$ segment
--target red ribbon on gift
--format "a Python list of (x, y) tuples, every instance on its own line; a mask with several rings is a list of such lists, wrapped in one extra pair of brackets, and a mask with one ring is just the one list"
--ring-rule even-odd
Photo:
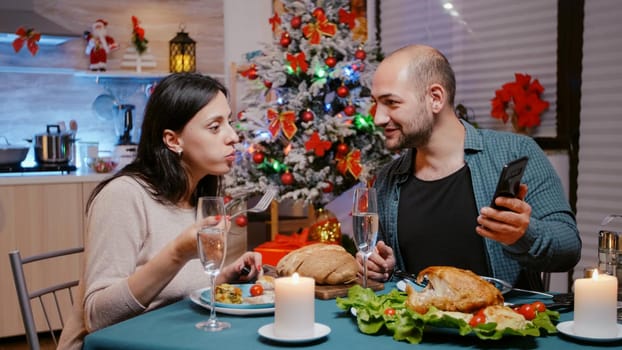
[(41, 34), (37, 32), (32, 28), (26, 29), (20, 26), (15, 33), (18, 37), (13, 41), (12, 45), (15, 51), (15, 52), (19, 52), (25, 43), (27, 43), (27, 47), (33, 57), (38, 51), (38, 41), (40, 40)]
[(297, 130), (295, 123), (296, 116), (293, 111), (286, 111), (280, 113), (273, 109), (268, 109), (267, 113), (268, 115), (268, 119), (270, 122), (269, 126), (269, 130), (274, 138), (281, 129), (285, 135), (289, 140), (294, 136)]
[(360, 163), (361, 154), (360, 150), (357, 149), (350, 152), (344, 157), (343, 155), (337, 154), (336, 158), (337, 162), (337, 168), (340, 173), (344, 175), (349, 172), (357, 179), (362, 171), (362, 167)]
[(316, 16), (317, 22), (315, 23), (310, 23), (304, 26), (302, 31), (305, 37), (309, 40), (311, 44), (320, 44), (321, 35), (323, 35), (331, 37), (335, 35), (337, 30), (337, 26), (333, 23), (329, 22), (324, 14), (320, 14)]
[(300, 233), (293, 233), (289, 235), (276, 234), (274, 240), (260, 244), (261, 248), (278, 249), (297, 249), (309, 244), (308, 240), (309, 230), (308, 228), (304, 228)]

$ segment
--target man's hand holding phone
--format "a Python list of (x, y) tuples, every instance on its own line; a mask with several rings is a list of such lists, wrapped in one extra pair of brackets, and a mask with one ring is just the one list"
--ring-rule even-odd
[(501, 173), (490, 207), (485, 207), (481, 209), (480, 214), (477, 219), (480, 226), (476, 227), (476, 232), (481, 235), (508, 245), (514, 243), (524, 235), (529, 225), (531, 212), (531, 206), (527, 203), (523, 201), (526, 196), (528, 189), (526, 184), (521, 184), (520, 182), (527, 163), (527, 158), (523, 157), (505, 165)]

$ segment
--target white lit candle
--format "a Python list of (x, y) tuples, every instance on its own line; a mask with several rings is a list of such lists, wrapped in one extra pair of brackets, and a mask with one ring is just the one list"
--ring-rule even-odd
[(314, 297), (315, 279), (307, 277), (300, 277), (296, 272), (290, 277), (283, 277), (275, 279), (275, 313), (274, 332), (275, 336), (282, 338), (291, 338), (293, 339), (313, 336), (314, 332)]
[(611, 337), (616, 336), (618, 331), (616, 318), (617, 298), (617, 278), (613, 276), (602, 274), (594, 271), (591, 278), (577, 279), (574, 285), (574, 331), (577, 335), (589, 337)]

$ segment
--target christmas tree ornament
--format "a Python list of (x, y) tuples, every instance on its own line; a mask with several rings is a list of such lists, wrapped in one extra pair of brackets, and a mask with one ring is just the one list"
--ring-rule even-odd
[(362, 49), (357, 49), (355, 53), (355, 58), (359, 59), (360, 60), (364, 60), (366, 57), (366, 52)]
[(357, 149), (350, 152), (345, 156), (341, 153), (337, 154), (336, 158), (337, 162), (337, 168), (340, 173), (344, 175), (348, 172), (355, 178), (359, 179), (358, 178), (362, 170), (360, 162), (361, 156), (361, 151)]
[(344, 108), (344, 112), (347, 116), (351, 116), (355, 114), (356, 112), (356, 107), (354, 105), (350, 104), (349, 104)]
[(340, 228), (340, 223), (334, 214), (330, 211), (324, 208), (320, 208), (316, 210), (316, 219), (309, 229), (309, 240), (327, 243), (341, 243), (342, 234)]
[(269, 130), (274, 138), (280, 132), (278, 131), (283, 131), (283, 133), (288, 139), (292, 139), (297, 130), (295, 122), (296, 117), (293, 111), (278, 112), (272, 108), (267, 111), (268, 121), (270, 122), (269, 126)]
[(333, 191), (334, 187), (333, 183), (329, 181), (326, 181), (327, 185), (322, 188), (322, 192), (327, 193), (331, 193)]
[(291, 26), (295, 29), (299, 29), (302, 23), (302, 18), (299, 16), (293, 16), (290, 22)]
[(269, 19), (269, 23), (271, 24), (273, 34), (281, 24), (281, 19), (278, 13), (274, 11), (274, 15)]
[(291, 39), (289, 33), (285, 32), (281, 34), (280, 45), (285, 48), (286, 48), (290, 45), (291, 41)]
[(323, 8), (319, 7), (315, 9), (314, 10), (312, 13), (313, 16), (317, 18), (321, 18), (325, 16), (325, 12)]
[(240, 227), (246, 227), (248, 223), (248, 219), (246, 215), (240, 215), (235, 218), (235, 224)]
[(350, 30), (354, 29), (356, 25), (355, 21), (356, 19), (356, 15), (342, 8), (340, 8), (338, 12), (339, 20), (339, 22), (347, 25)]
[(302, 113), (301, 118), (304, 122), (309, 122), (313, 120), (314, 118), (313, 112), (312, 112), (308, 109), (307, 109)]
[(32, 28), (26, 29), (23, 27), (19, 27), (14, 34), (18, 37), (13, 40), (12, 45), (16, 53), (20, 51), (25, 42), (28, 49), (32, 56), (35, 56), (39, 48), (38, 43), (42, 35), (36, 31)]
[(261, 152), (257, 151), (258, 152), (254, 152), (252, 158), (254, 163), (259, 164), (263, 163), (264, 159), (265, 159), (265, 155)]
[(244, 120), (245, 118), (244, 110), (240, 111), (237, 114), (238, 121), (239, 120)]
[(294, 55), (289, 53), (287, 55), (287, 59), (290, 64), (292, 71), (295, 73), (301, 72), (306, 73), (308, 69), (308, 64), (306, 60), (305, 52), (301, 52)]
[(302, 28), (303, 36), (308, 39), (310, 43), (315, 45), (320, 44), (321, 39), (322, 35), (329, 37), (333, 37), (337, 31), (337, 26), (333, 23), (328, 20), (324, 14), (323, 10), (316, 15), (315, 14), (317, 10), (313, 12), (316, 19), (316, 23), (309, 23)]
[(337, 154), (346, 154), (349, 150), (349, 149), (348, 145), (344, 143), (341, 143), (337, 145), (336, 150)]
[(283, 185), (289, 186), (293, 184), (294, 182), (294, 178), (292, 174), (288, 171), (281, 175), (281, 181)]
[(336, 92), (339, 97), (343, 98), (347, 97), (349, 93), (349, 89), (344, 85), (342, 85), (337, 88)]
[(334, 56), (330, 56), (325, 59), (325, 63), (328, 67), (332, 68), (337, 64), (337, 60)]
[(272, 87), (272, 83), (271, 81), (265, 80), (264, 82), (264, 86), (268, 89), (270, 89)]
[(330, 141), (322, 140), (319, 135), (319, 134), (316, 130), (311, 136), (309, 140), (305, 144), (305, 150), (309, 151), (313, 150), (315, 155), (319, 157), (323, 157), (326, 151), (330, 149), (332, 145)]

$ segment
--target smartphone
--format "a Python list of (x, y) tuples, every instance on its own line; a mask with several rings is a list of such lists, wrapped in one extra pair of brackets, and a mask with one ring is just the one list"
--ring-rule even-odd
[(504, 165), (499, 178), (496, 189), (490, 207), (500, 210), (509, 210), (506, 208), (495, 205), (495, 199), (498, 197), (509, 197), (513, 198), (517, 196), (519, 189), (521, 180), (528, 162), (528, 157), (523, 157), (512, 161)]

